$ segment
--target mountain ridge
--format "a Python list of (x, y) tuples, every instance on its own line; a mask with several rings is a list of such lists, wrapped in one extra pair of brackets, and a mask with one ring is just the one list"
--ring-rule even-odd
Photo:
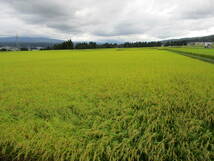
[(58, 43), (63, 42), (63, 40), (50, 38), (46, 37), (20, 37), (16, 38), (15, 36), (10, 36), (12, 37), (0, 37), (0, 43), (12, 43), (16, 42), (17, 39), (17, 42), (22, 43)]

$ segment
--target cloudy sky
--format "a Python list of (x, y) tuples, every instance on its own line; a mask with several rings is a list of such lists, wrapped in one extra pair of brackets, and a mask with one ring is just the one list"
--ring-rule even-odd
[(159, 40), (173, 38), (200, 36), (214, 34), (214, 0), (0, 0), (0, 36), (7, 35), (13, 36), (17, 33), (21, 36), (46, 36), (54, 38), (66, 39), (70, 39), (77, 41), (87, 41), (91, 40), (96, 41), (109, 41), (113, 40), (118, 41), (144, 41)]

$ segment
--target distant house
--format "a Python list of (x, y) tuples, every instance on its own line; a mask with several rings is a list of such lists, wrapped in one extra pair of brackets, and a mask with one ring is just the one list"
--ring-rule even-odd
[(31, 47), (33, 48), (30, 47), (26, 48), (22, 47), (24, 48), (20, 47), (22, 48), (18, 48), (10, 46), (2, 46), (1, 48), (0, 46), (0, 50), (3, 51), (25, 51), (38, 50), (46, 49), (43, 47)]
[(214, 43), (210, 42), (205, 42), (204, 45), (205, 48), (211, 48)]
[(192, 42), (188, 43), (188, 46), (199, 46), (207, 48), (211, 48), (214, 44), (214, 42)]
[(4, 47), (0, 47), (0, 50), (13, 51), (19, 51), (20, 49), (15, 47), (7, 46), (2, 46)]
[(43, 47), (34, 47), (32, 48), (28, 49), (30, 50), (41, 50), (45, 48)]

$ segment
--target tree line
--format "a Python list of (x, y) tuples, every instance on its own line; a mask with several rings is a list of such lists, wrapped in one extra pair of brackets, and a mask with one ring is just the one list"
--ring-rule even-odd
[(57, 44), (51, 47), (45, 48), (48, 49), (55, 50), (72, 49), (88, 49), (105, 48), (131, 48), (148, 47), (153, 47), (170, 46), (182, 46), (187, 45), (187, 42), (185, 41), (171, 41), (163, 42), (159, 41), (155, 42), (127, 42), (119, 44), (115, 43), (107, 43), (99, 44), (95, 42), (81, 42), (75, 43), (71, 40), (69, 40), (62, 43)]

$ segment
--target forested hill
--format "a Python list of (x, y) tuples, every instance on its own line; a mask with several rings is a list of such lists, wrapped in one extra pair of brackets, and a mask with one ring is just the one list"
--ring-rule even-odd
[(214, 42), (214, 35), (211, 35), (207, 36), (199, 37), (185, 38), (178, 39), (164, 40), (167, 41), (179, 41), (194, 42)]

